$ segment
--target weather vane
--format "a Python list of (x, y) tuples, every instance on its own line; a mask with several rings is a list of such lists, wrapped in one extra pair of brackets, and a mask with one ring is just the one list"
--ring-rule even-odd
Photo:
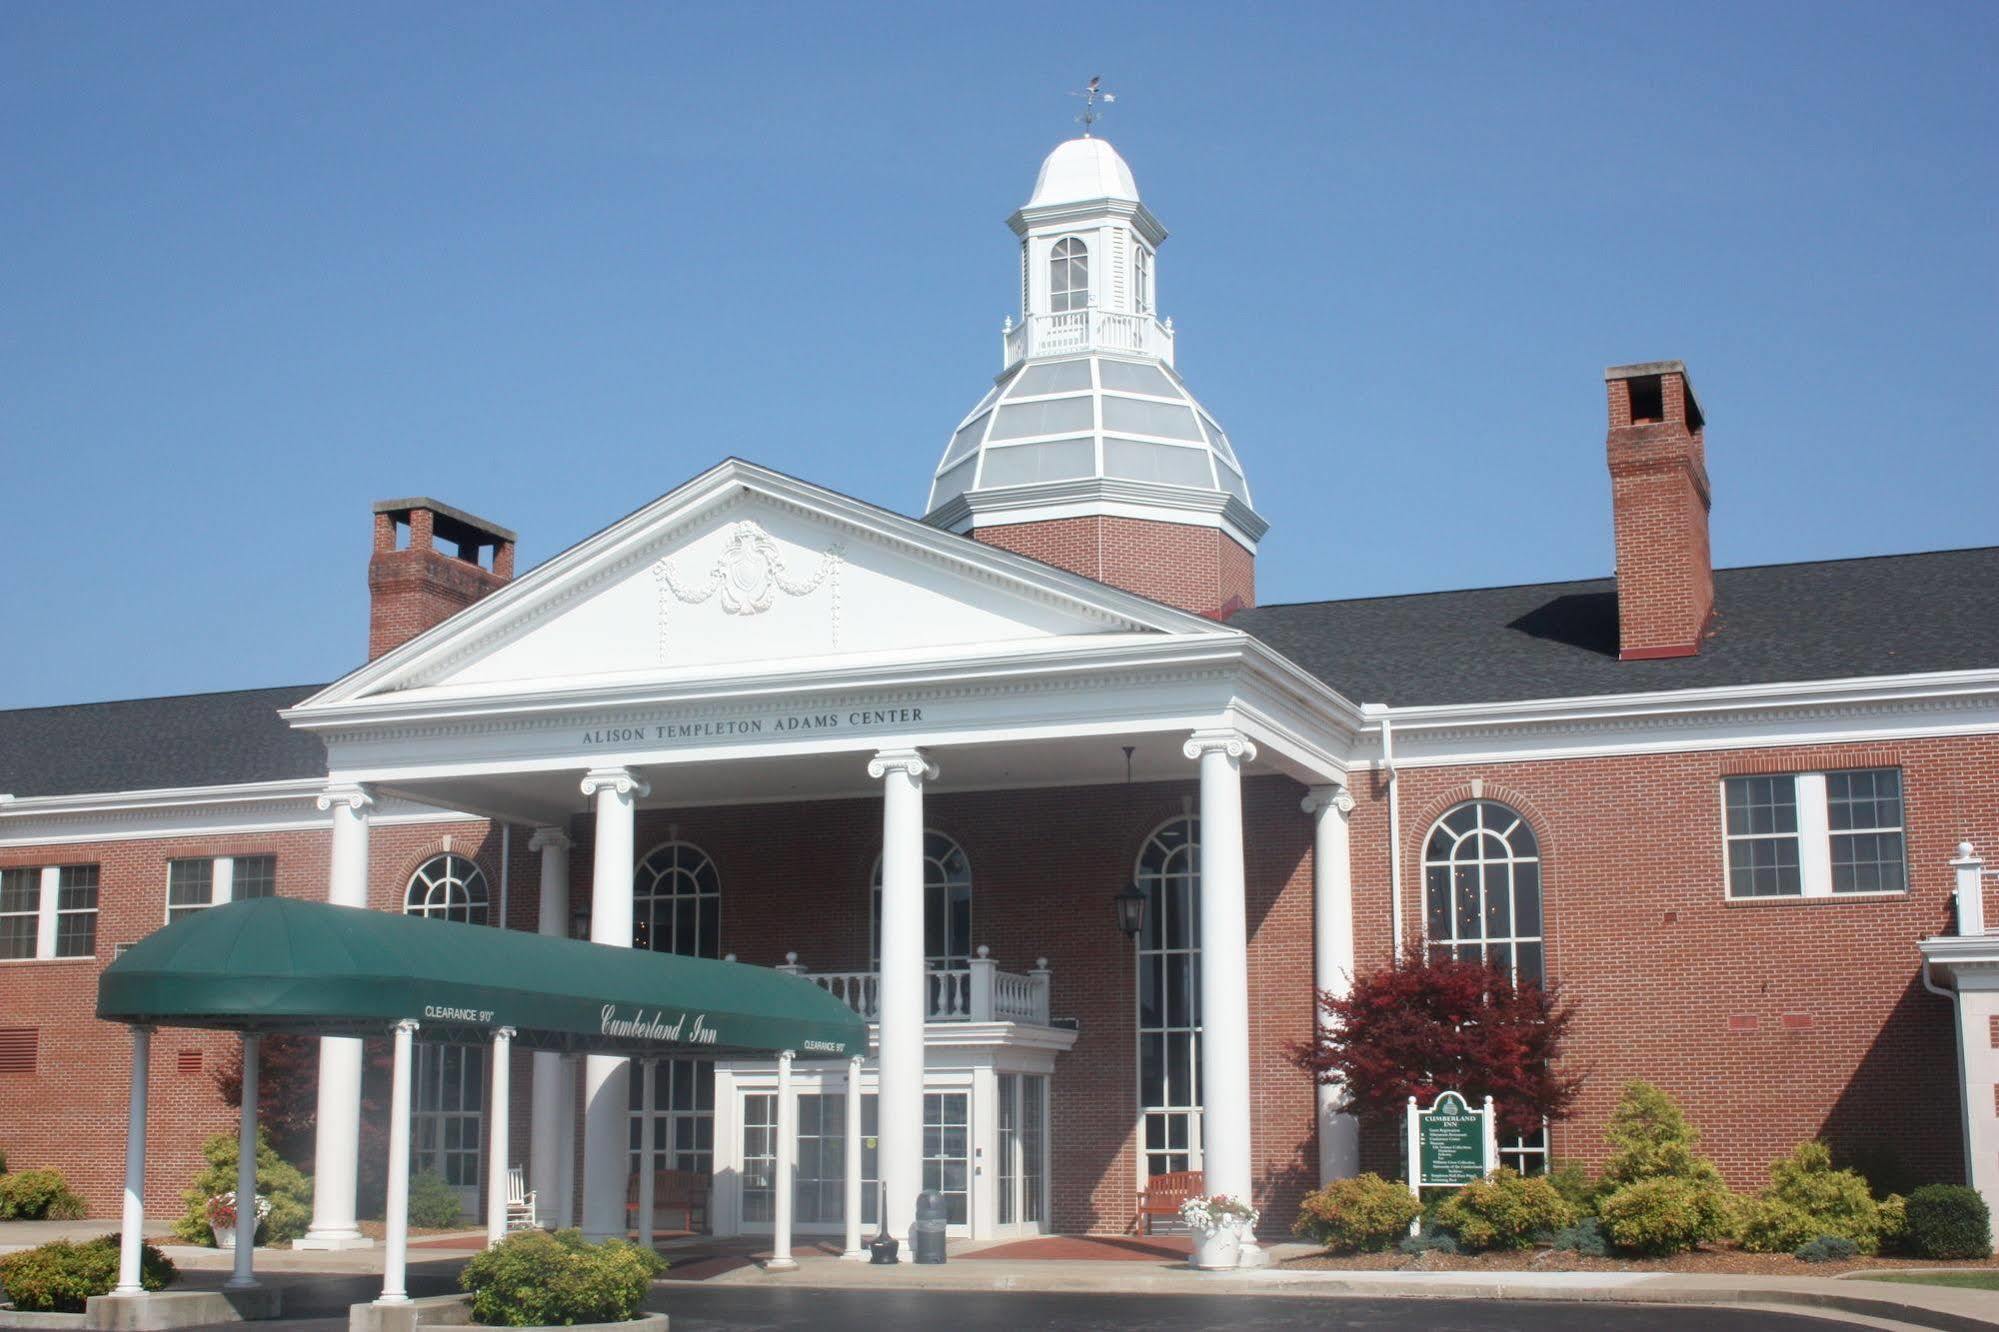
[(1081, 98), (1085, 101), (1085, 109), (1074, 119), (1083, 126), (1085, 138), (1091, 137), (1092, 126), (1103, 116), (1099, 104), (1110, 104), (1116, 100), (1114, 94), (1100, 88), (1100, 76), (1092, 76), (1085, 91), (1069, 93), (1073, 96)]

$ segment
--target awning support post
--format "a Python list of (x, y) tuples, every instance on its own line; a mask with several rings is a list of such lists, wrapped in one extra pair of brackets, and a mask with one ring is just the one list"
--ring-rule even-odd
[(259, 1036), (246, 1033), (242, 1037), (242, 1062), (239, 1128), (239, 1156), (237, 1172), (235, 1246), (233, 1275), (223, 1288), (229, 1290), (255, 1289), (259, 1285), (254, 1274), (254, 1253), (258, 1224), (257, 1179), (258, 1149), (257, 1121), (260, 1042)]
[(503, 1026), (493, 1032), (491, 1058), (490, 1131), (491, 1135), (488, 1157), (487, 1196), (486, 1216), (488, 1245), (497, 1245), (505, 1237), (508, 1211), (508, 1164), (510, 1129), (510, 1043), (516, 1033), (514, 1028)]
[(774, 1227), (772, 1256), (765, 1268), (771, 1271), (791, 1271), (798, 1267), (792, 1255), (794, 1196), (793, 1179), (796, 1148), (796, 1118), (792, 1084), (793, 1051), (785, 1050), (778, 1055), (774, 1160)]
[(119, 1296), (139, 1296), (145, 1293), (140, 1279), (144, 1221), (143, 1193), (145, 1170), (151, 1028), (134, 1025), (125, 1179), (121, 1228), (119, 1280), (112, 1294)]
[(394, 1024), (389, 1149), (385, 1211), (386, 1233), (383, 1291), (377, 1302), (385, 1304), (404, 1304), (409, 1302), (406, 1286), (410, 1144), (411, 1071), (413, 1035), (419, 1024), (406, 1018)]
[(576, 1225), (576, 1189), (577, 1069), (578, 1062), (576, 1056), (564, 1054), (561, 1058), (561, 1094), (558, 1123), (558, 1166), (559, 1186), (556, 1199), (557, 1229), (570, 1229)]
[(640, 1151), (638, 1166), (635, 1229), (638, 1243), (650, 1247), (654, 1242), (655, 1170), (655, 1062), (648, 1060), (637, 1060), (636, 1066), (637, 1075), (642, 1079)]
[(844, 1184), (843, 1212), (845, 1221), (845, 1241), (842, 1259), (864, 1261), (870, 1256), (861, 1244), (862, 1224), (862, 1138), (863, 1126), (861, 1080), (863, 1057), (857, 1055), (850, 1057), (845, 1095)]

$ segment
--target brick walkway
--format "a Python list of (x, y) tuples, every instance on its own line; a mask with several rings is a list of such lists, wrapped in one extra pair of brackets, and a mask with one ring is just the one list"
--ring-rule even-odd
[(1002, 1243), (953, 1256), (964, 1261), (999, 1260), (1174, 1261), (1186, 1258), (1191, 1250), (1191, 1242), (1186, 1236), (1061, 1236), (1057, 1235)]

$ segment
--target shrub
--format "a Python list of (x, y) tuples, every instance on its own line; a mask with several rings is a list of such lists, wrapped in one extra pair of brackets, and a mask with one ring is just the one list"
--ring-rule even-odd
[[(257, 1151), (257, 1193), (271, 1204), (269, 1214), (257, 1229), (254, 1244), (275, 1245), (303, 1235), (310, 1225), (312, 1182), (295, 1167), (280, 1158), (260, 1130)], [(208, 1164), (184, 1194), (185, 1214), (175, 1223), (172, 1234), (185, 1242), (213, 1247), (215, 1242), (207, 1217), (208, 1199), (234, 1190), (237, 1182), (238, 1146), (236, 1135), (218, 1134), (205, 1141), (202, 1152)]]
[(1711, 1186), (1718, 1191), (1724, 1187), (1720, 1171), (1710, 1160), (1697, 1154), (1700, 1134), (1668, 1094), (1647, 1082), (1628, 1082), (1607, 1124), (1606, 1139), (1614, 1151), (1602, 1173), (1602, 1192), (1648, 1179), (1673, 1178)]
[(1771, 1185), (1745, 1210), (1740, 1238), (1744, 1248), (1756, 1252), (1786, 1252), (1822, 1235), (1848, 1238), (1865, 1254), (1877, 1253), (1885, 1226), (1880, 1204), (1875, 1201), (1865, 1179), (1854, 1171), (1833, 1169), (1830, 1150), (1821, 1142), (1807, 1142), (1771, 1167)]
[(472, 1293), (472, 1319), (481, 1324), (503, 1326), (540, 1326), (624, 1321), (636, 1316), (652, 1279), (667, 1266), (651, 1249), (614, 1239), (591, 1245), (574, 1229), (549, 1234), (541, 1231), (520, 1231), (473, 1258), (461, 1273), (460, 1287)]
[(49, 1169), (33, 1169), (0, 1176), (0, 1219), (38, 1220), (43, 1219), (78, 1219), (87, 1215), (83, 1200), (69, 1188), (65, 1179), (59, 1172)]
[(1563, 1162), (1555, 1165), (1545, 1176), (1551, 1186), (1580, 1215), (1592, 1214), (1602, 1190), (1597, 1182), (1592, 1179), (1586, 1167), (1577, 1162)]
[[(19, 1310), (40, 1312), (84, 1312), (89, 1297), (107, 1294), (117, 1285), (120, 1235), (112, 1234), (82, 1243), (59, 1240), (0, 1259), (0, 1285)], [(163, 1290), (178, 1278), (177, 1268), (157, 1247), (142, 1245), (141, 1284), (148, 1291)]]
[(1594, 1257), (1604, 1257), (1608, 1254), (1609, 1242), (1597, 1218), (1586, 1215), (1572, 1225), (1555, 1230), (1551, 1247), (1559, 1251), (1572, 1251), (1581, 1256)]
[(458, 1223), (462, 1215), (462, 1206), (459, 1196), (439, 1173), (433, 1170), (427, 1170), (412, 1176), (409, 1186), (407, 1216), (411, 1226), (434, 1228), (450, 1227)]
[(1604, 1232), (1616, 1247), (1642, 1255), (1659, 1256), (1688, 1251), (1701, 1243), (1724, 1236), (1731, 1230), (1730, 1195), (1723, 1188), (1700, 1179), (1654, 1177), (1624, 1185), (1601, 1199), (1596, 1210)]
[(1410, 1224), (1423, 1210), (1406, 1186), (1369, 1173), (1350, 1179), (1337, 1180), (1304, 1197), (1293, 1233), (1309, 1238), (1335, 1253), (1374, 1252), (1385, 1250), (1407, 1235)]
[(1575, 1221), (1575, 1212), (1544, 1176), (1522, 1176), (1509, 1168), (1502, 1168), (1489, 1178), (1466, 1184), (1437, 1211), (1437, 1225), (1455, 1235), (1462, 1246), (1474, 1250), (1529, 1248), (1537, 1234), (1551, 1232)]
[(1425, 1226), (1421, 1233), (1404, 1237), (1396, 1247), (1403, 1253), (1413, 1255), (1435, 1252), (1456, 1255), (1460, 1250), (1459, 1245), (1450, 1234)]
[(4, 1149), (0, 1149), (0, 1175), (4, 1175), (7, 1171), (7, 1157)]
[(1915, 1256), (1936, 1259), (1965, 1259), (1989, 1257), (1993, 1250), (1989, 1209), (1978, 1191), (1961, 1185), (1929, 1184), (1914, 1190), (1906, 1200), (1903, 1244)]
[(1879, 1203), (1880, 1226), (1879, 1235), (1879, 1249), (1884, 1252), (1897, 1251), (1906, 1246), (1906, 1199), (1896, 1194), (1890, 1194)]
[(1795, 1251), (1795, 1258), (1808, 1263), (1818, 1263), (1851, 1259), (1857, 1255), (1858, 1247), (1850, 1238), (1834, 1235), (1821, 1235), (1805, 1243)]

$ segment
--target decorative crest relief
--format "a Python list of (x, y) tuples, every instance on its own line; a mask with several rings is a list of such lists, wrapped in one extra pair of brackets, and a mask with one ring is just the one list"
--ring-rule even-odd
[(837, 542), (823, 550), (816, 570), (808, 579), (793, 576), (776, 541), (753, 520), (735, 522), (723, 549), (701, 582), (683, 582), (671, 557), (663, 557), (651, 567), (658, 587), (659, 655), (663, 665), (668, 659), (669, 598), (690, 606), (717, 600), (725, 614), (751, 616), (770, 610), (779, 593), (801, 599), (825, 586), (830, 596), (831, 647), (839, 647), (840, 621), (839, 573), (845, 548)]

